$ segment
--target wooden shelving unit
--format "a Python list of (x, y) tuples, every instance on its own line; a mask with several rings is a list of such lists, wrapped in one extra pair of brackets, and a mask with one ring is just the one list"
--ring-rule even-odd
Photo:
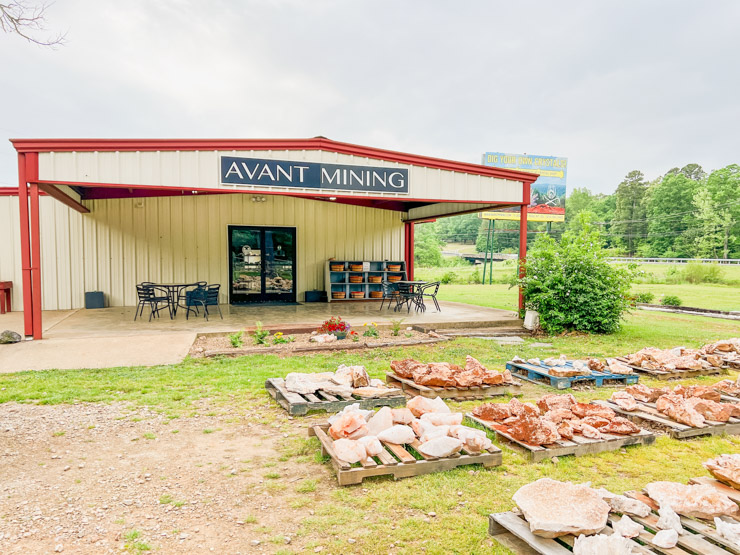
[[(343, 261), (334, 260), (326, 262), (325, 271), (325, 287), (328, 301), (365, 300), (382, 300), (378, 298), (372, 298), (369, 294), (373, 291), (382, 292), (382, 282), (387, 281), (390, 276), (399, 276), (401, 280), (406, 280), (406, 266), (405, 261), (363, 261), (349, 260)], [(345, 298), (341, 299), (332, 298), (332, 292), (345, 292)], [(350, 276), (362, 276), (362, 281), (354, 284), (349, 281)], [(372, 276), (379, 276), (381, 283), (371, 283), (368, 279)], [(363, 271), (354, 271), (349, 268), (354, 265), (363, 265)], [(363, 292), (362, 297), (352, 298), (352, 292)], [(400, 271), (392, 271), (387, 268), (391, 266), (400, 266)], [(342, 266), (342, 270), (332, 270), (332, 266)]]

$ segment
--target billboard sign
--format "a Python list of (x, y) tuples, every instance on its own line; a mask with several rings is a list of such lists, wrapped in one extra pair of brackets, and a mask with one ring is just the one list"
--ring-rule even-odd
[[(552, 156), (545, 156), (496, 152), (488, 152), (483, 155), (483, 165), (529, 172), (539, 175), (538, 179), (530, 187), (531, 200), (528, 209), (528, 219), (532, 221), (564, 221), (567, 171), (567, 158)], [(508, 208), (500, 211), (486, 212), (486, 219), (518, 219), (518, 211), (514, 218), (509, 215), (514, 211)], [(500, 212), (503, 217), (497, 218), (492, 216)]]

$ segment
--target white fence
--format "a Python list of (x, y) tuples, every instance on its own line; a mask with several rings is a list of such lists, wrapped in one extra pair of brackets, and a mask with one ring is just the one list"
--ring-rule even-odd
[(737, 265), (740, 265), (740, 259), (698, 259), (676, 258), (653, 258), (619, 257), (610, 257), (609, 260), (615, 262), (632, 262), (644, 264), (686, 264), (690, 262), (696, 262), (704, 264)]

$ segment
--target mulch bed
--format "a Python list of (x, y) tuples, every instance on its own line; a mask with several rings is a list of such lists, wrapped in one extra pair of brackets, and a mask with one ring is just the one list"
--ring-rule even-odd
[[(359, 328), (359, 341), (354, 341), (349, 338), (321, 344), (309, 341), (312, 333), (300, 333), (292, 334), (296, 340), (290, 343), (274, 344), (272, 334), (267, 339), (267, 345), (257, 345), (249, 332), (243, 335), (243, 345), (240, 349), (232, 347), (229, 337), (230, 333), (217, 333), (199, 334), (191, 347), (190, 356), (195, 358), (219, 356), (240, 356), (264, 353), (290, 356), (324, 351), (361, 349), (416, 345), (444, 341), (448, 338), (431, 337), (426, 333), (415, 330), (401, 330), (398, 336), (393, 336), (390, 330), (379, 329), (379, 337), (362, 337), (363, 329)], [(290, 333), (285, 333), (283, 337), (289, 337)]]

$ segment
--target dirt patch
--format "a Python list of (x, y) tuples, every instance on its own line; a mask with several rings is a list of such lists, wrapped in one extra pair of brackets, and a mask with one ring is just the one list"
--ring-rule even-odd
[[(307, 511), (289, 507), (297, 485), (307, 478), (326, 479), (326, 472), (312, 460), (303, 464), (280, 461), (280, 444), (289, 436), (304, 436), (306, 423), (292, 422), (285, 416), (270, 424), (258, 424), (256, 415), (229, 413), (212, 416), (201, 415), (175, 419), (144, 409), (130, 410), (123, 405), (86, 404), (51, 406), (0, 404), (0, 553), (119, 553), (123, 548), (135, 553), (150, 550), (171, 553), (214, 552), (274, 552), (290, 541), (293, 550), (309, 539), (294, 536)], [(320, 492), (311, 495), (320, 500)]]
[[(382, 329), (378, 330), (378, 337), (363, 337), (363, 328), (358, 329), (357, 341), (353, 341), (349, 336), (345, 339), (325, 344), (328, 347), (334, 348), (342, 346), (353, 348), (362, 344), (369, 348), (391, 344), (403, 345), (410, 341), (427, 340), (431, 337), (426, 333), (415, 330), (401, 330), (398, 336), (394, 336), (391, 331)], [(281, 355), (289, 355), (297, 350), (307, 347), (317, 347), (321, 345), (310, 341), (312, 333), (293, 334), (294, 342), (274, 344), (274, 335), (268, 336), (266, 345), (258, 345), (249, 333), (244, 333), (242, 349), (247, 354), (254, 354), (255, 349)], [(222, 351), (234, 349), (230, 340), (229, 334), (207, 334), (199, 335), (194, 342), (190, 352), (190, 357), (203, 357), (208, 351)], [(288, 338), (289, 333), (282, 336)]]

